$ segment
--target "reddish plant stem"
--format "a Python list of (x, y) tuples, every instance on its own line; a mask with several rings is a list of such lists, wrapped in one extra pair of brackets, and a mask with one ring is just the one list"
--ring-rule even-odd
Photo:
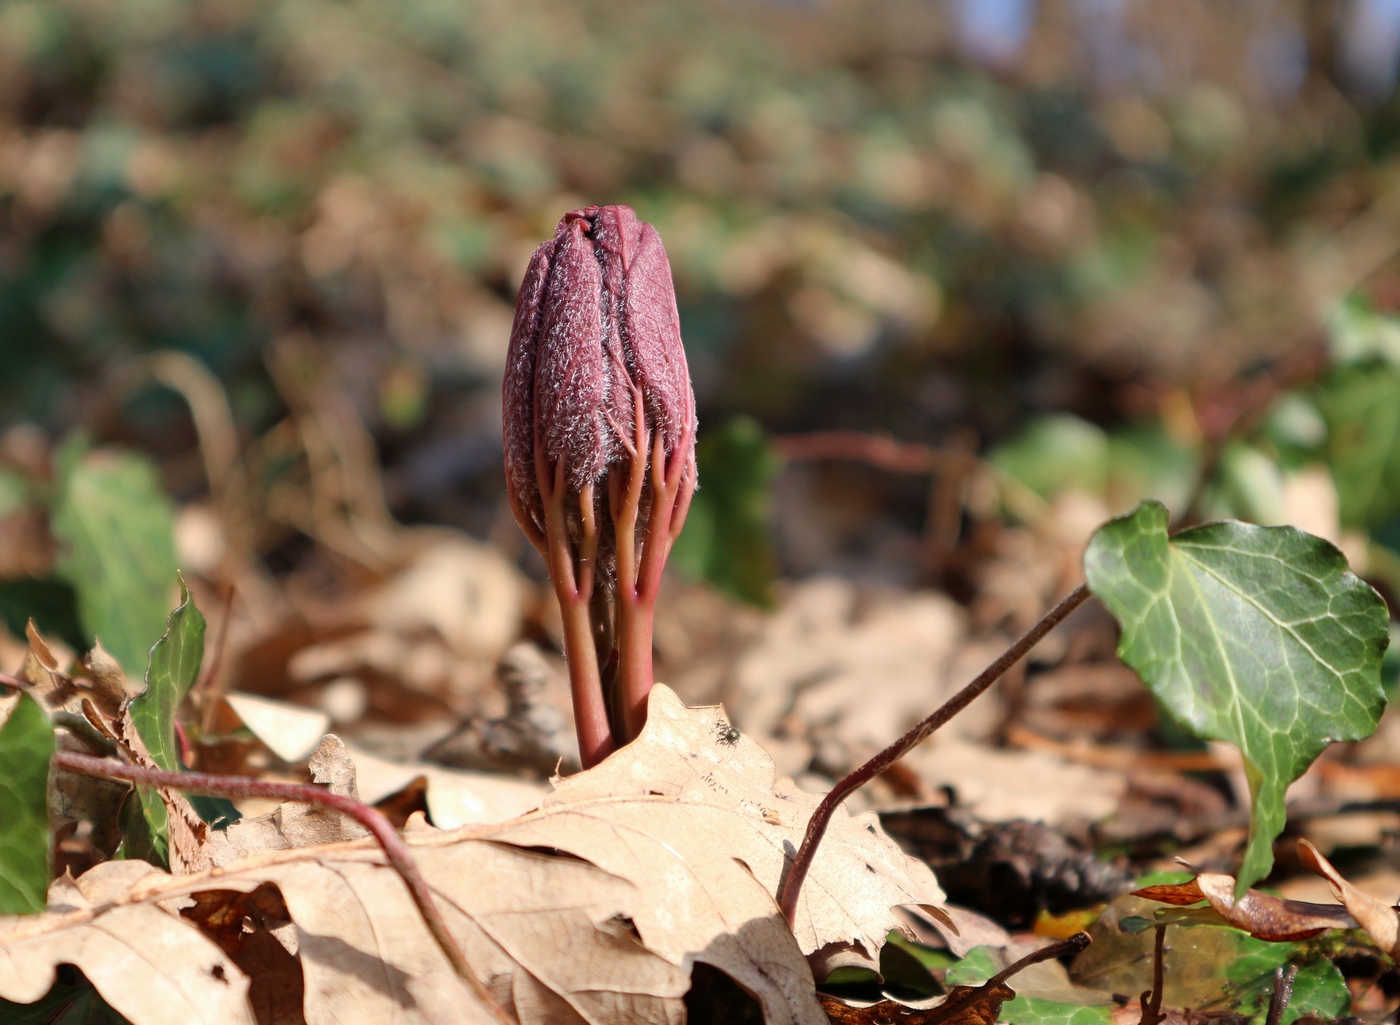
[(893, 743), (839, 781), (823, 799), (809, 820), (802, 843), (780, 888), (778, 902), (790, 928), (794, 928), (799, 895), (821, 839), (836, 809), (852, 793), (883, 772), (966, 707), (1031, 650), (1047, 634), (1091, 595), (1086, 585), (1081, 585), (1062, 600), (963, 689)]
[(571, 695), (582, 766), (586, 769), (602, 761), (615, 747), (603, 689), (591, 612), (598, 533), (592, 484), (583, 488), (578, 495), (580, 537), (576, 566), (566, 505), (568, 498), (563, 459), (559, 459), (550, 468), (539, 443), (536, 448), (536, 475), (546, 519), (545, 552), (550, 577), (560, 606)]
[[(630, 440), (623, 431), (617, 431), (628, 455), (626, 479), (610, 474), (610, 510), (616, 541), (616, 628), (617, 674), (614, 682), (616, 723), (621, 742), (631, 739), (634, 716), (628, 697), (639, 685), (639, 678), (651, 678), (651, 625), (641, 606), (643, 601), (639, 588), (639, 576), (646, 554), (638, 552), (637, 532), (650, 462), (654, 457), (651, 434), (646, 424), (644, 400), (640, 388), (633, 387), (633, 412), (634, 434)], [(642, 541), (643, 549), (648, 544), (652, 521), (650, 517)], [(657, 496), (652, 492), (652, 507)]]
[(457, 974), (468, 983), (490, 1011), (502, 1022), (510, 1020), (472, 971), (433, 899), (431, 889), (419, 870), (407, 844), (386, 817), (376, 809), (360, 801), (312, 784), (294, 784), (195, 772), (168, 772), (58, 749), (51, 762), (57, 768), (86, 775), (149, 786), (229, 798), (252, 797), (304, 803), (327, 808), (350, 817), (365, 827), (379, 844), (392, 868), (399, 874), (431, 935)]
[(654, 680), (652, 655), (655, 605), (659, 594), (663, 570), (671, 549), (684, 521), (694, 489), (695, 475), (691, 461), (688, 430), (668, 461), (661, 437), (654, 439), (650, 460), (651, 484), (650, 507), (639, 567), (630, 587), (619, 586), (618, 596), (619, 690), (627, 741), (634, 740), (645, 724), (647, 702)]
[(1275, 975), (1275, 988), (1271, 998), (1265, 1025), (1279, 1025), (1290, 1001), (1299, 966), (1293, 962), (1276, 969)]

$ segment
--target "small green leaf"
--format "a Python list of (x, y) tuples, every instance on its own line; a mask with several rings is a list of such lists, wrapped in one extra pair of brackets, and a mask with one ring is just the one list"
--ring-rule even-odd
[[(1253, 1025), (1261, 1025), (1265, 1021), (1276, 982), (1276, 970), (1298, 953), (1298, 945), (1289, 943), (1267, 943), (1250, 938), (1249, 943), (1264, 945), (1233, 963), (1226, 970), (1226, 989), (1233, 1009), (1247, 1016)], [(1288, 1025), (1307, 1013), (1329, 1022), (1340, 1018), (1351, 1007), (1351, 995), (1342, 974), (1330, 960), (1321, 959), (1302, 966), (1295, 976), (1291, 995), (1279, 1025)]]
[(1319, 391), (1318, 404), (1328, 425), (1327, 457), (1339, 498), (1342, 525), (1371, 528), (1400, 513), (1400, 368), (1381, 365), (1361, 365), (1341, 368), (1332, 373)]
[(737, 416), (701, 439), (697, 447), (697, 463), (702, 486), (695, 492), (685, 526), (673, 549), (672, 562), (679, 569), (745, 601), (760, 605), (767, 603), (775, 568), (769, 537), (772, 479), (779, 464), (760, 425), (751, 419)]
[[(1304, 1015), (1309, 1015), (1325, 1021), (1336, 1021), (1348, 1013), (1351, 1007), (1352, 997), (1342, 974), (1335, 964), (1328, 960), (1318, 960), (1301, 968), (1295, 979), (1289, 1003), (1281, 1019), (1280, 1025), (1288, 1025)], [(1263, 1022), (1268, 1009), (1266, 1004), (1262, 1009), (1258, 1020)]]
[[(202, 661), (206, 621), (193, 602), (183, 579), (179, 578), (181, 603), (169, 616), (165, 632), (151, 649), (145, 677), (146, 689), (130, 702), (130, 714), (137, 731), (157, 764), (166, 771), (179, 771), (181, 767), (176, 729), (176, 715), (181, 703), (197, 679)], [(167, 817), (165, 805), (158, 794), (148, 788), (139, 788), (141, 805), (150, 834), (150, 847), (164, 860), (167, 854)]]
[(146, 689), (129, 704), (132, 720), (155, 761), (166, 771), (180, 771), (179, 751), (175, 729), (176, 713), (182, 701), (197, 680), (203, 656), (206, 621), (195, 605), (182, 578), (178, 577), (180, 589), (180, 605), (169, 614), (164, 633), (151, 649), (145, 677)]
[(1109, 458), (1109, 439), (1102, 429), (1078, 417), (1068, 414), (1055, 414), (1034, 421), (1021, 434), (992, 453), (989, 460), (999, 470), (1012, 477), (1045, 499), (1065, 491), (1075, 491), (1096, 496), (1104, 495), (1106, 489)]
[(96, 636), (129, 675), (137, 677), (145, 666), (150, 646), (160, 634), (165, 620), (170, 584), (176, 573), (172, 509), (150, 460), (130, 453), (97, 451), (80, 458), (67, 474), (53, 517), (53, 531), (66, 548), (57, 570), (77, 591), (79, 617), (89, 636)]
[(45, 911), (51, 860), (47, 793), (50, 764), (55, 746), (53, 730), (43, 709), (31, 695), (21, 693), (17, 704), (0, 730), (0, 806), (5, 809), (0, 821), (0, 914), (31, 914)]
[(1228, 741), (1241, 749), (1254, 805), (1248, 845), (1238, 879), (1239, 892), (1266, 875), (1272, 865), (1271, 843), (1284, 826), (1284, 792), (1330, 742), (1362, 739), (1374, 731), (1385, 701), (1380, 682), (1381, 659), (1388, 640), (1388, 613), (1383, 599), (1350, 572), (1342, 554), (1329, 543), (1290, 527), (1265, 528), (1230, 521), (1203, 525), (1168, 540), (1166, 508), (1147, 501), (1131, 514), (1109, 522), (1092, 537), (1083, 563), (1090, 588), (1122, 626), (1118, 656), (1136, 671), (1169, 712), (1201, 738)]

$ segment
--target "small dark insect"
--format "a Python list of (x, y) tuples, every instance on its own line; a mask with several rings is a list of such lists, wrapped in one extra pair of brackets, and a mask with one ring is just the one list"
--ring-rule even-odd
[(716, 734), (719, 743), (727, 746), (735, 743), (742, 735), (740, 730), (721, 719), (716, 726)]

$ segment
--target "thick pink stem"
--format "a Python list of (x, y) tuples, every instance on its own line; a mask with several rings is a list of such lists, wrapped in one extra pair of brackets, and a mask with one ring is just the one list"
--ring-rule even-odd
[(597, 525), (593, 505), (593, 487), (587, 485), (579, 495), (579, 510), (583, 536), (576, 567), (565, 506), (566, 494), (563, 460), (558, 460), (550, 473), (540, 446), (536, 456), (536, 471), (546, 518), (546, 556), (551, 580), (560, 606), (566, 657), (581, 763), (585, 769), (597, 764), (615, 749), (601, 678), (590, 611), (597, 543)]
[(695, 476), (689, 428), (668, 460), (659, 436), (653, 441), (650, 463), (652, 489), (647, 531), (642, 543), (642, 553), (634, 587), (618, 590), (619, 681), (624, 723), (628, 739), (636, 738), (645, 724), (648, 698), (654, 682), (652, 649), (653, 645), (654, 612), (665, 564), (683, 523), (694, 487)]

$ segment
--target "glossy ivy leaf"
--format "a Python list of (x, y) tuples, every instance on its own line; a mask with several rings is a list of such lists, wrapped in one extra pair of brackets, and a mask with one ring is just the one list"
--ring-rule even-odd
[(1271, 843), (1284, 826), (1284, 791), (1330, 742), (1362, 739), (1375, 729), (1385, 700), (1380, 681), (1381, 660), (1388, 640), (1388, 612), (1380, 595), (1350, 572), (1342, 554), (1329, 543), (1290, 527), (1265, 528), (1231, 521), (1207, 524), (1168, 538), (1166, 509), (1158, 502), (1145, 502), (1130, 514), (1110, 521), (1093, 536), (1084, 559), (1088, 587), (1108, 607), (1123, 629), (1117, 654), (1140, 676), (1171, 715), (1201, 738), (1228, 741), (1241, 749), (1254, 804), (1248, 844), (1238, 878), (1238, 893), (1267, 874), (1272, 865)]
[[(130, 702), (130, 713), (136, 729), (156, 763), (166, 771), (179, 771), (181, 767), (175, 725), (179, 706), (197, 679), (203, 656), (206, 623), (180, 577), (180, 604), (168, 617), (165, 632), (151, 649), (145, 677), (146, 689)], [(151, 846), (163, 861), (167, 853), (167, 818), (165, 805), (156, 792), (140, 787), (141, 807), (149, 830)]]
[(23, 692), (0, 732), (0, 841), (0, 914), (30, 914), (44, 911), (50, 876), (50, 845), (47, 788), (54, 743), (53, 728), (38, 701)]
[(167, 613), (170, 585), (176, 574), (172, 508), (161, 487), (153, 463), (136, 454), (98, 450), (76, 459), (65, 476), (53, 519), (53, 532), (66, 549), (57, 569), (76, 591), (79, 616), (89, 637), (97, 637), (128, 675), (136, 678), (145, 668), (150, 647), (161, 634)]

